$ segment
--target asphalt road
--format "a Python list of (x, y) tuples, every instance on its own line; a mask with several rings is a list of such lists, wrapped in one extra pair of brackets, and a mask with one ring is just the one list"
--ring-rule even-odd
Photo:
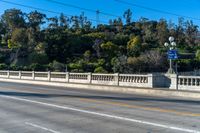
[(123, 94), (75, 89), (54, 87), (18, 84), (12, 83), (6, 83), (0, 82), (0, 133), (200, 133), (200, 100), (175, 98), (163, 97), (155, 97), (130, 94)]

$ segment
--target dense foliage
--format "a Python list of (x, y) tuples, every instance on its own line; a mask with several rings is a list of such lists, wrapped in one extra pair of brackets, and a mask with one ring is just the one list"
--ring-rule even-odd
[(188, 71), (200, 68), (200, 41), (198, 37), (198, 26), (194, 25), (192, 21), (184, 21), (184, 19), (180, 18), (177, 24), (161, 19), (158, 21), (154, 21), (143, 18), (136, 22), (132, 22), (132, 13), (130, 9), (124, 12), (123, 17), (125, 18), (118, 18), (109, 21), (109, 24), (100, 24), (95, 27), (92, 24), (83, 13), (79, 16), (66, 17), (62, 14), (57, 17), (48, 18), (45, 14), (35, 11), (29, 13), (25, 13), (17, 9), (9, 9), (4, 12), (0, 18), (0, 69), (20, 70), (61, 71), (84, 72), (91, 72), (104, 73), (115, 72), (126, 73), (159, 72), (165, 72), (168, 68), (168, 61), (166, 56), (167, 48), (164, 47), (164, 42), (168, 41), (168, 36), (174, 36), (178, 45), (177, 47), (181, 54), (191, 53), (195, 56), (190, 59), (183, 59), (177, 60), (180, 71)]

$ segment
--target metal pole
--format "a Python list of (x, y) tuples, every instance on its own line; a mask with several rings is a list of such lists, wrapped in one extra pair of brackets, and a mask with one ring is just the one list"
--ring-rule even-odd
[(174, 73), (172, 71), (172, 59), (170, 59), (170, 73)]

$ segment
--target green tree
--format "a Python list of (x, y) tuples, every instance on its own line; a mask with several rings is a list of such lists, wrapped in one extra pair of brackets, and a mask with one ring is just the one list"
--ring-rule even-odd
[(24, 17), (25, 15), (21, 10), (15, 9), (7, 9), (9, 10), (5, 10), (4, 14), (2, 16), (2, 20), (5, 24), (7, 26), (8, 30), (12, 31), (16, 28), (24, 28), (26, 25)]
[(30, 12), (27, 16), (28, 16), (28, 21), (29, 27), (31, 27), (35, 29), (36, 30), (41, 28), (39, 26), (45, 23), (45, 21), (46, 15), (38, 12), (39, 11), (32, 11), (34, 12)]
[(109, 73), (102, 67), (97, 67), (94, 71), (94, 73)]
[(118, 46), (109, 41), (110, 42), (104, 43), (101, 44), (101, 49), (103, 50), (104, 56), (109, 58), (109, 59), (116, 55), (118, 51)]
[(141, 39), (139, 36), (133, 36), (128, 43), (127, 46), (128, 55), (131, 56), (135, 57), (139, 56), (142, 50)]
[(168, 40), (169, 34), (168, 25), (166, 21), (167, 20), (161, 19), (160, 20), (157, 24), (156, 28), (157, 32), (156, 31), (157, 34), (156, 35), (159, 45), (159, 46), (163, 46), (163, 45), (167, 40), (168, 42), (167, 38)]
[(125, 11), (123, 15), (124, 19), (125, 17), (126, 23), (128, 26), (131, 22), (132, 17), (132, 13), (130, 9), (129, 9)]

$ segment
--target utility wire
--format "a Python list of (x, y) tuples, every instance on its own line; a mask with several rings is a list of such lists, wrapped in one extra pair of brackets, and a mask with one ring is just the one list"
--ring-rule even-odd
[[(90, 9), (81, 7), (74, 5), (60, 2), (53, 0), (46, 0), (46, 1), (57, 4), (69, 7), (72, 7), (77, 9), (86, 11), (95, 13), (98, 11), (96, 10)], [(107, 16), (117, 17), (121, 17), (120, 16), (109, 13), (99, 11), (99, 13)]]
[[(55, 14), (59, 14), (60, 16), (61, 12), (51, 11), (53, 10), (48, 10), (44, 9), (31, 6), (20, 4), (16, 3), (3, 0), (0, 0), (0, 2), (1, 2), (5, 3), (19, 6), (28, 8), (36, 10), (38, 10), (51, 13)], [(71, 17), (75, 15), (65, 14), (63, 12), (64, 16)], [(95, 22), (97, 21), (94, 19), (88, 18), (88, 20)], [(108, 24), (108, 22), (102, 21), (98, 21), (104, 24)]]
[(152, 8), (140, 5), (128, 2), (121, 0), (115, 0), (115, 1), (123, 4), (132, 6), (144, 9), (152, 11), (157, 12), (164, 14), (173, 15), (174, 16), (186, 18), (200, 21), (200, 18), (198, 18), (187, 16), (182, 15), (170, 12), (165, 11)]

